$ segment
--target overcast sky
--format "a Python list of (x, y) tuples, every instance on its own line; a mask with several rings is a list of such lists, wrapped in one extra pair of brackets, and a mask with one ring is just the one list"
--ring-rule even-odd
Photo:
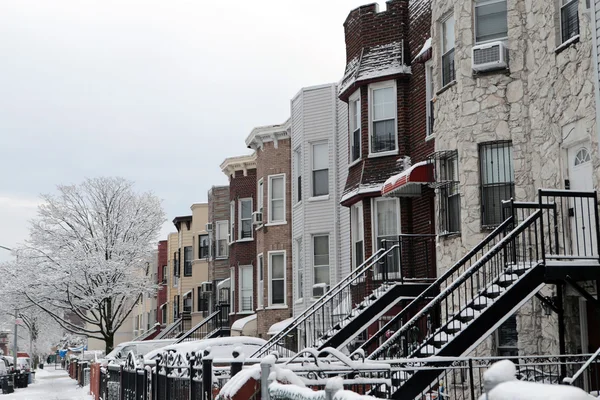
[[(162, 199), (169, 220), (163, 228), (163, 236), (173, 230), (172, 217), (189, 214), (191, 203), (206, 201), (209, 187), (228, 183), (219, 166), (224, 158), (249, 153), (243, 141), (254, 126), (284, 122), (289, 116), (290, 99), (302, 87), (338, 81), (343, 73), (345, 54), (343, 23), (349, 11), (370, 0), (167, 0), (0, 0), (0, 245), (12, 247), (27, 237), (27, 221), (35, 215), (39, 193), (53, 193), (56, 184), (80, 183), (85, 177), (120, 176), (135, 181), (138, 190), (152, 190)], [(10, 257), (7, 252), (0, 251), (0, 262)]]

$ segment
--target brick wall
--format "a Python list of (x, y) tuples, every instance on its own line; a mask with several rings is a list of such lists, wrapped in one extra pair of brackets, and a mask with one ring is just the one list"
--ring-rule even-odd
[[(229, 194), (229, 202), (233, 201), (235, 205), (235, 226), (234, 237), (230, 239), (233, 243), (229, 246), (229, 261), (230, 267), (234, 267), (236, 272), (235, 281), (237, 287), (234, 289), (236, 294), (235, 299), (235, 304), (231, 305), (231, 312), (240, 312), (239, 295), (240, 279), (239, 266), (253, 265), (253, 286), (255, 287), (256, 277), (256, 243), (253, 241), (239, 241), (239, 200), (245, 198), (252, 198), (253, 202), (252, 210), (255, 211), (257, 180), (257, 173), (256, 169), (248, 169), (245, 174), (244, 171), (235, 171), (235, 175), (230, 177)], [(254, 292), (253, 305), (253, 310), (257, 303), (255, 290)], [(232, 320), (238, 319), (236, 315)], [(238, 316), (243, 317), (244, 315)]]
[[(256, 231), (256, 254), (262, 253), (264, 258), (264, 292), (262, 293), (264, 310), (257, 310), (257, 329), (259, 337), (267, 338), (268, 329), (275, 323), (291, 317), (293, 297), (292, 287), (292, 265), (291, 224), (292, 220), (291, 211), (291, 139), (279, 139), (277, 149), (272, 141), (264, 143), (263, 149), (257, 149), (257, 180), (263, 178), (264, 186), (263, 202), (264, 206), (264, 221), (267, 222), (267, 218), (269, 206), (268, 199), (268, 175), (285, 174), (286, 212), (285, 212), (287, 224), (271, 226), (265, 225)], [(269, 308), (268, 291), (269, 284), (268, 279), (269, 262), (268, 251), (285, 250), (286, 254), (286, 308), (276, 309)]]
[[(229, 220), (229, 186), (213, 186), (208, 193), (208, 202), (209, 206), (208, 213), (208, 221), (213, 224), (213, 230), (212, 234), (214, 239), (215, 232), (214, 227), (217, 220)], [(209, 260), (209, 281), (219, 281), (229, 278), (230, 272), (228, 259), (214, 259), (212, 256)], [(214, 247), (211, 253), (214, 257)]]
[(167, 286), (162, 284), (162, 272), (163, 266), (167, 266), (167, 280), (168, 278), (168, 267), (167, 240), (163, 240), (158, 242), (158, 265), (157, 284), (159, 284), (159, 288), (157, 296), (157, 320), (160, 324), (167, 323), (162, 318), (161, 306), (167, 302)]

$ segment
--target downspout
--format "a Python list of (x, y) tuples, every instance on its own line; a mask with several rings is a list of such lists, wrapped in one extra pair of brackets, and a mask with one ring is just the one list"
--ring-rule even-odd
[(334, 190), (333, 202), (334, 208), (334, 225), (333, 234), (334, 234), (336, 249), (335, 247), (336, 261), (335, 276), (333, 281), (337, 284), (339, 282), (339, 278), (341, 274), (341, 250), (339, 232), (340, 213), (338, 196), (339, 192), (338, 171), (339, 160), (338, 145), (338, 127), (337, 92), (337, 87), (334, 83), (331, 87), (332, 94), (333, 118), (334, 131), (333, 140), (334, 162), (333, 174)]
[(591, 0), (590, 3), (590, 13), (592, 40), (593, 45), (592, 48), (592, 56), (594, 76), (594, 87), (596, 107), (596, 132), (597, 136), (598, 146), (600, 146), (600, 128), (598, 122), (600, 119), (600, 98), (599, 77), (600, 79), (598, 64), (598, 39), (596, 15), (596, 0)]

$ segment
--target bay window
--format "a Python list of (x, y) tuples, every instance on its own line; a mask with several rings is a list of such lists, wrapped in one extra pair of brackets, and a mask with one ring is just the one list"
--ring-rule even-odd
[(370, 135), (370, 154), (384, 154), (397, 151), (397, 129), (396, 116), (397, 112), (396, 99), (396, 88), (394, 82), (384, 82), (370, 85), (370, 100), (371, 104), (370, 111), (371, 124)]
[(329, 148), (328, 143), (324, 143), (312, 144), (312, 196), (315, 197), (329, 194)]
[(286, 301), (286, 289), (285, 266), (285, 252), (269, 252), (269, 305), (285, 305)]
[(361, 104), (360, 99), (360, 92), (358, 91), (350, 97), (349, 104), (349, 128), (350, 138), (350, 162), (352, 163), (361, 157), (361, 117), (360, 108)]

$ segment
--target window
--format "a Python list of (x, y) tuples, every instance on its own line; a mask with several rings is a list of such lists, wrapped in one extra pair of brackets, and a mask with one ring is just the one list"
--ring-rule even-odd
[(364, 243), (363, 206), (362, 202), (358, 202), (351, 207), (351, 225), (352, 247), (352, 251), (353, 267), (356, 268), (360, 266), (364, 261)]
[(180, 270), (179, 255), (179, 251), (178, 251), (174, 253), (173, 264), (173, 268), (174, 276), (178, 277), (179, 275), (180, 277)]
[(199, 259), (205, 259), (209, 257), (209, 235), (199, 235), (199, 253), (198, 255)]
[(447, 85), (455, 80), (454, 52), (455, 40), (455, 24), (454, 17), (451, 16), (442, 22), (442, 87)]
[[(375, 216), (376, 248), (389, 248), (398, 242), (400, 231), (400, 216), (399, 203), (398, 199), (378, 198), (374, 200), (375, 210), (374, 214)], [(384, 263), (384, 267), (389, 277), (398, 276), (400, 271), (399, 254), (397, 247), (385, 257)]]
[(197, 287), (198, 299), (198, 311), (201, 312), (209, 311), (209, 299), (210, 293), (206, 292), (203, 292), (201, 287)]
[(224, 258), (228, 256), (228, 235), (227, 231), (228, 227), (228, 221), (216, 221), (216, 258)]
[(312, 197), (321, 196), (329, 194), (329, 156), (328, 143), (312, 144)]
[(505, 357), (514, 356), (518, 356), (518, 340), (517, 323), (516, 316), (512, 315), (499, 327), (496, 333), (497, 335), (497, 344), (498, 356)]
[(175, 295), (177, 296), (174, 296), (173, 307), (173, 311), (174, 319), (178, 319), (179, 317), (179, 295)]
[(302, 198), (302, 154), (301, 147), (298, 147), (294, 152), (294, 164), (295, 184), (295, 202), (297, 203), (301, 202)]
[(349, 102), (349, 116), (350, 138), (350, 162), (352, 163), (361, 157), (361, 119), (360, 108), (361, 104), (360, 99), (360, 93), (358, 90), (355, 95), (351, 96)]
[(577, 166), (591, 161), (591, 157), (589, 152), (585, 147), (578, 150), (578, 151), (575, 157), (574, 165)]
[(253, 201), (250, 197), (246, 199), (239, 199), (239, 234), (238, 239), (252, 239), (253, 236), (252, 231), (252, 219)]
[(479, 149), (480, 160), (481, 186), (481, 202), (482, 224), (485, 227), (495, 227), (503, 221), (502, 214), (502, 200), (508, 200), (514, 196), (514, 174), (512, 160), (512, 142), (502, 141), (497, 142), (482, 144)]
[(229, 237), (228, 239), (229, 243), (233, 243), (235, 240), (235, 220), (236, 222), (235, 215), (235, 201), (231, 201), (230, 204), (230, 222), (231, 220), (230, 228)]
[(257, 300), (258, 309), (263, 307), (264, 285), (264, 262), (263, 255), (261, 254), (257, 256), (258, 276)]
[[(313, 296), (317, 297), (328, 290), (330, 281), (329, 266), (329, 235), (321, 235), (319, 236), (313, 236), (313, 260), (314, 276)], [(324, 288), (322, 290), (318, 288)]]
[(297, 273), (296, 284), (296, 298), (299, 300), (303, 298), (303, 286), (304, 266), (304, 262), (303, 243), (302, 238), (296, 238), (296, 269)]
[(439, 192), (438, 201), (439, 199), (439, 235), (446, 235), (460, 232), (460, 214), (461, 210), (460, 199), (460, 194), (458, 190), (458, 155), (457, 151), (447, 151), (440, 158), (437, 168), (438, 172)]
[(507, 38), (508, 34), (507, 21), (507, 0), (476, 0), (475, 5), (475, 29), (476, 43), (478, 43)]
[(184, 296), (183, 307), (183, 312), (190, 313), (192, 312), (193, 301), (192, 300), (192, 291), (190, 291)]
[(578, 0), (560, 0), (560, 18), (561, 38), (563, 43), (579, 34)]
[(192, 246), (188, 246), (184, 247), (184, 276), (188, 277), (193, 275), (192, 274), (192, 261), (193, 255)]
[(263, 180), (262, 178), (258, 181), (257, 200), (257, 211), (261, 213), (263, 212), (264, 192), (264, 187)]
[(166, 304), (163, 304), (163, 306), (161, 306), (161, 324), (166, 324), (167, 320), (167, 309)]
[(230, 293), (230, 304), (231, 306), (230, 311), (231, 313), (235, 313), (235, 302), (236, 282), (236, 270), (233, 266), (230, 269), (230, 287), (231, 289), (229, 293)]
[(269, 305), (282, 305), (286, 304), (285, 269), (285, 252), (273, 252), (269, 254), (269, 277), (270, 281), (269, 294)]
[(370, 153), (374, 154), (390, 152), (397, 150), (396, 118), (397, 109), (396, 104), (396, 91), (394, 83), (387, 82), (382, 84), (375, 84), (370, 86), (371, 100), (370, 116), (372, 123), (372, 128), (370, 134)]
[(167, 283), (168, 270), (168, 266), (164, 265), (166, 266), (162, 266), (162, 283), (165, 284)]
[(243, 312), (253, 311), (253, 269), (252, 264), (248, 266), (242, 266), (239, 268), (240, 272), (240, 310)]
[(269, 222), (274, 223), (285, 222), (285, 175), (275, 175), (273, 176), (269, 176)]
[(433, 67), (430, 63), (426, 65), (425, 69), (426, 79), (426, 137), (430, 137), (433, 135), (434, 119), (434, 104), (433, 97), (434, 93), (433, 80)]

